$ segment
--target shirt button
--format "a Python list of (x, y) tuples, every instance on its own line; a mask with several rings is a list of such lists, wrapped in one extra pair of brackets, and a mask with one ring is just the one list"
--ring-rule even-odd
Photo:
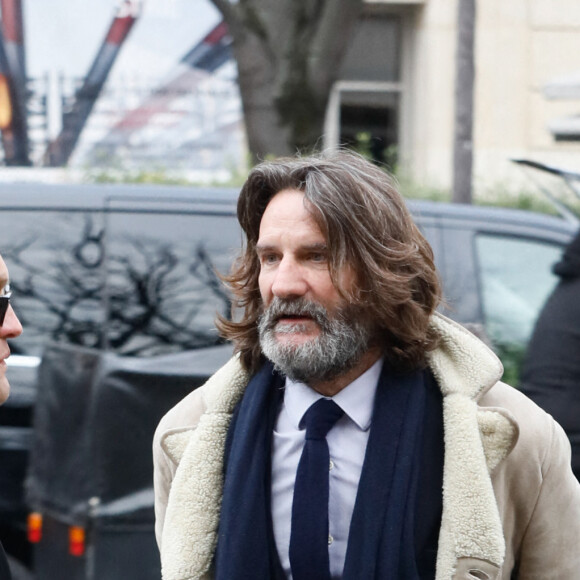
[(334, 467), (334, 462), (331, 460), (330, 459), (329, 466), (329, 471), (333, 469)]
[(330, 534), (328, 537), (328, 545), (330, 546), (332, 544), (334, 540), (332, 536)]

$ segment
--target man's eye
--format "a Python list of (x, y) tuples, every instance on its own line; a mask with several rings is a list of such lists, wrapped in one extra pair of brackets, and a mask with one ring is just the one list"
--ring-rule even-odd
[(319, 252), (315, 253), (310, 254), (310, 260), (314, 262), (317, 262), (322, 263), (327, 261), (327, 257), (325, 253)]
[(277, 255), (273, 254), (266, 254), (261, 256), (261, 262), (264, 264), (271, 264), (275, 263), (278, 259)]

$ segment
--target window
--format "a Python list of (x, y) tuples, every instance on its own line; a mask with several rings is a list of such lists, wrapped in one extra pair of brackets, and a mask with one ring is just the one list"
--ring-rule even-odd
[(561, 256), (561, 246), (532, 239), (513, 238), (506, 236), (484, 235), (479, 234), (476, 239), (476, 246), (485, 329), (495, 348), (502, 359), (506, 368), (506, 380), (513, 383), (517, 381), (516, 371), (523, 356), (539, 312), (557, 280), (551, 269), (553, 265)]
[(13, 294), (12, 302), (24, 328), (23, 335), (11, 343), (11, 349), (16, 354), (40, 356), (47, 340), (56, 340), (78, 344), (89, 347), (98, 346), (101, 339), (104, 320), (102, 305), (102, 273), (101, 266), (104, 254), (103, 229), (103, 217), (101, 213), (92, 211), (50, 211), (44, 208), (0, 212), (0, 226), (5, 238), (2, 253), (9, 269)]
[(338, 75), (339, 80), (334, 84), (329, 101), (325, 130), (325, 148), (332, 148), (345, 145), (356, 150), (375, 161), (395, 166), (399, 141), (400, 107), (402, 89), (401, 74), (402, 29), (401, 18), (393, 15), (374, 15), (362, 16), (356, 24)]
[[(216, 345), (220, 342), (214, 324), (216, 313), (228, 316), (230, 312), (230, 301), (217, 273), (226, 274), (241, 244), (240, 230), (234, 215), (211, 215), (195, 212), (185, 204), (171, 204), (165, 200), (163, 204), (164, 212), (110, 212), (107, 223), (106, 310), (107, 325), (104, 346), (118, 353), (137, 356), (149, 356)], [(139, 204), (142, 210), (155, 204), (142, 201)]]
[(230, 298), (217, 275), (227, 273), (241, 243), (240, 229), (233, 212), (221, 210), (218, 203), (205, 210), (192, 202), (177, 203), (163, 198), (155, 203), (140, 199), (132, 203), (110, 199), (108, 211), (63, 209), (52, 211), (39, 207), (29, 210), (0, 211), (0, 225), (5, 236), (2, 253), (9, 269), (13, 294), (12, 302), (26, 332), (11, 344), (14, 354), (40, 356), (47, 340), (110, 350), (124, 355), (150, 356), (215, 345), (219, 340), (214, 324), (216, 314), (229, 315)]

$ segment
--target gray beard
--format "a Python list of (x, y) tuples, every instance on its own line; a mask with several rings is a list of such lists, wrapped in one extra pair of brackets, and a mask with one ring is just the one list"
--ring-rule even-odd
[[(277, 370), (294, 381), (307, 383), (330, 381), (344, 374), (355, 367), (369, 348), (372, 336), (372, 330), (370, 325), (361, 314), (361, 308), (347, 305), (341, 308), (331, 317), (322, 305), (302, 299), (285, 300), (275, 297), (270, 305), (260, 317), (258, 325), (260, 343), (262, 352), (274, 365)], [(321, 331), (318, 336), (301, 344), (280, 344), (275, 335), (283, 333), (299, 333), (305, 330), (302, 324), (276, 327), (278, 320), (282, 315), (309, 315), (318, 325)]]

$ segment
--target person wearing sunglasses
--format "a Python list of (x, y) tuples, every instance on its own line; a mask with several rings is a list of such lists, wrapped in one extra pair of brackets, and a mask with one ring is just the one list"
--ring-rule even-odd
[[(6, 373), (7, 366), (5, 361), (10, 355), (10, 349), (7, 341), (17, 337), (21, 334), (22, 330), (21, 324), (10, 304), (10, 300), (11, 294), (10, 290), (8, 268), (0, 255), (0, 404), (4, 403), (9, 396), (10, 388)], [(2, 546), (0, 543), (0, 577), (4, 580), (10, 580), (11, 576), (5, 554)]]
[(0, 256), (0, 404), (4, 403), (9, 396), (10, 388), (6, 373), (6, 360), (10, 355), (10, 350), (7, 341), (17, 337), (22, 333), (22, 327), (20, 322), (10, 304), (10, 300), (11, 294), (10, 290), (8, 270), (5, 263)]

